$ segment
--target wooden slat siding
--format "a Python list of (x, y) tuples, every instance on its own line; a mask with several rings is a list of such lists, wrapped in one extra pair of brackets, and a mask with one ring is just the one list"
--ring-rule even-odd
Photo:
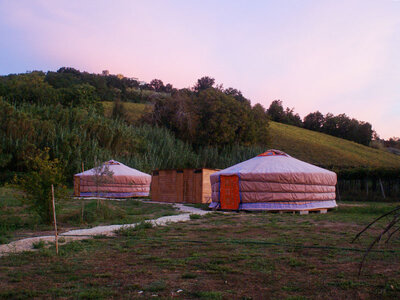
[(160, 201), (165, 202), (170, 202), (172, 203), (176, 201), (176, 171), (174, 170), (160, 170), (159, 173), (159, 188), (160, 198), (159, 196)]
[[(206, 203), (210, 202), (211, 196), (211, 190), (210, 175), (218, 170), (210, 169), (187, 169), (181, 170), (165, 170), (153, 171), (153, 174), (151, 186), (151, 199), (155, 201), (166, 202), (191, 203)], [(157, 173), (158, 171), (158, 175), (154, 175)]]
[(203, 169), (202, 184), (202, 202), (200, 203), (210, 203), (211, 201), (211, 186), (210, 175), (216, 172), (217, 172), (217, 170), (211, 169)]
[(202, 203), (202, 170), (200, 169), (196, 169), (198, 170), (194, 170), (193, 178), (194, 194), (194, 203)]
[(159, 175), (158, 171), (153, 171), (151, 185), (151, 199), (155, 201), (162, 201), (160, 200), (159, 187)]
[(194, 203), (194, 188), (193, 181), (194, 170), (192, 169), (184, 169), (183, 172), (183, 202), (186, 203)]
[(184, 199), (183, 192), (184, 194), (183, 177), (183, 170), (176, 170), (176, 202), (181, 203), (183, 202), (183, 197)]
[(80, 195), (80, 177), (76, 176), (74, 176), (74, 195), (75, 197), (79, 197)]

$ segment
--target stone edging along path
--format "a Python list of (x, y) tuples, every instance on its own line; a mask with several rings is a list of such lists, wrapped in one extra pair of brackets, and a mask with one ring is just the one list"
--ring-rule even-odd
[[(63, 238), (67, 242), (75, 240), (88, 239), (97, 235), (115, 236), (115, 231), (121, 228), (134, 227), (140, 223), (133, 223), (135, 224), (113, 225), (98, 226), (87, 229), (81, 229), (73, 230), (59, 234), (59, 238)], [(33, 251), (33, 244), (37, 243), (41, 241), (46, 242), (54, 242), (55, 238), (54, 236), (43, 236), (21, 239), (4, 245), (0, 245), (0, 257), (12, 253), (16, 253), (26, 251)], [(164, 226), (170, 223), (190, 221), (190, 215), (193, 214), (204, 215), (212, 212), (210, 211), (206, 211), (193, 207), (186, 206), (182, 204), (172, 204), (183, 213), (182, 214), (169, 216), (166, 216), (151, 220), (147, 220), (144, 222), (149, 222), (156, 226)], [(158, 202), (146, 201), (142, 201), (148, 203), (156, 203)]]

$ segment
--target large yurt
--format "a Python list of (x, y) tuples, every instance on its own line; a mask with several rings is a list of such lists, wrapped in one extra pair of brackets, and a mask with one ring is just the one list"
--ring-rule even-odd
[(99, 197), (118, 198), (149, 196), (151, 180), (151, 175), (139, 171), (129, 167), (117, 161), (111, 160), (110, 161), (104, 162), (101, 167), (94, 168), (74, 175), (74, 195), (77, 197), (90, 197), (94, 196)]
[(217, 172), (213, 173), (210, 177), (212, 188), (212, 203), (209, 207), (232, 210), (258, 210), (281, 211), (302, 211), (325, 210), (336, 207), (335, 195), (335, 187), (337, 180), (336, 173), (299, 160), (279, 150), (269, 150), (253, 158)]

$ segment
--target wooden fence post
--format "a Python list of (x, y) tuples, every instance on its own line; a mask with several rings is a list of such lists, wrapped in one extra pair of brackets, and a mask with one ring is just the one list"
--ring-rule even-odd
[(55, 239), (56, 253), (58, 256), (58, 235), (57, 228), (56, 217), (55, 204), (54, 191), (54, 187), (52, 183), (51, 187), (52, 191), (52, 197), (53, 215), (54, 223), (55, 235)]

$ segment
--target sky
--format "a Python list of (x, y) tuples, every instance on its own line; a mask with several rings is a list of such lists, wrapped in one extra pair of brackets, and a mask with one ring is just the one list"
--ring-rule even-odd
[(95, 73), (107, 70), (112, 74), (122, 74), (148, 82), (155, 78), (179, 88), (193, 86), (199, 77), (212, 76), (218, 84), (239, 89), (253, 104), (260, 103), (267, 108), (274, 99), (281, 99), (285, 107), (293, 108), (301, 117), (318, 110), (323, 113), (344, 113), (359, 120), (370, 122), (382, 138), (400, 137), (400, 0), (262, 0), (258, 1), (224, 0), (215, 1), (201, 0), (124, 1), (120, 0), (57, 0), (0, 0), (0, 75), (25, 72), (33, 70), (54, 71), (64, 66)]

